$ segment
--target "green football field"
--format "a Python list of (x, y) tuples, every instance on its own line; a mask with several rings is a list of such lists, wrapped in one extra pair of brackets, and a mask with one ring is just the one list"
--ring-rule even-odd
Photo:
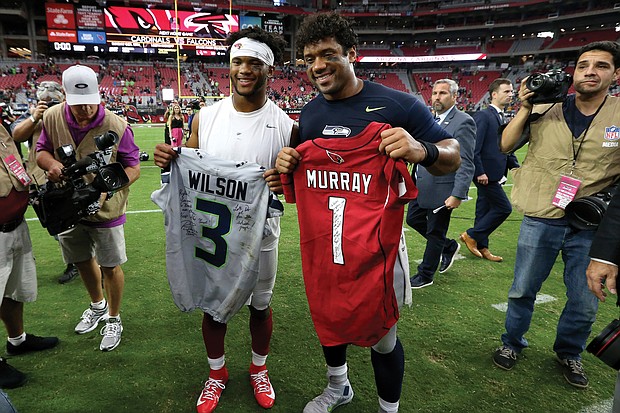
[[(142, 165), (141, 177), (131, 188), (125, 234), (129, 261), (123, 266), (127, 278), (122, 309), (124, 331), (121, 345), (109, 354), (99, 351), (99, 330), (79, 336), (72, 331), (90, 301), (79, 279), (63, 286), (56, 282), (64, 267), (57, 242), (40, 225), (31, 210), (28, 215), (39, 280), (39, 300), (25, 306), (25, 331), (39, 335), (57, 335), (62, 343), (51, 351), (9, 358), (9, 363), (28, 374), (30, 380), (24, 387), (7, 391), (20, 413), (153, 412), (194, 413), (196, 400), (209, 373), (201, 332), (201, 312), (181, 313), (172, 301), (166, 277), (162, 212), (150, 201), (150, 194), (159, 187), (159, 170), (152, 162), (154, 145), (163, 140), (163, 128), (146, 126), (134, 128), (137, 144), (151, 155)], [(507, 301), (507, 291), (511, 284), (520, 216), (516, 211), (491, 237), (490, 251), (505, 258), (501, 264), (475, 258), (463, 246), (462, 256), (447, 273), (437, 276), (433, 286), (413, 291), (413, 306), (402, 311), (397, 331), (405, 349), (406, 367), (400, 411), (432, 413), (547, 413), (603, 412), (613, 393), (616, 372), (588, 353), (584, 353), (584, 366), (591, 380), (588, 390), (576, 390), (564, 381), (552, 352), (556, 324), (565, 300), (560, 259), (541, 291), (545, 299), (537, 306), (528, 336), (531, 348), (525, 350), (516, 367), (508, 373), (493, 366), (491, 355), (500, 342), (505, 313), (498, 309)], [(273, 301), (274, 331), (268, 365), (277, 396), (273, 412), (289, 413), (301, 412), (306, 402), (322, 391), (326, 383), (324, 359), (309, 316), (302, 280), (297, 219), (295, 205), (286, 205), (282, 224), (278, 276)], [(247, 309), (243, 309), (229, 324), (226, 347), (230, 379), (216, 413), (244, 413), (264, 411), (254, 401), (247, 372), (251, 356)], [(378, 407), (368, 348), (349, 347), (348, 358), (350, 379), (356, 395), (352, 403), (336, 410), (343, 413), (375, 413)], [(473, 223), (475, 201), (464, 202), (453, 214), (449, 236), (455, 238)], [(423, 253), (424, 239), (411, 230), (406, 232), (412, 273)], [(601, 305), (593, 336), (619, 315), (612, 299)], [(469, 195), (476, 199), (475, 187)]]

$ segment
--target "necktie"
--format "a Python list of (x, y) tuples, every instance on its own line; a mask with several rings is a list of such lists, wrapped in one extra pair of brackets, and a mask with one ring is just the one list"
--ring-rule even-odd
[(507, 120), (503, 111), (500, 111), (499, 114), (500, 120), (500, 124), (502, 125), (507, 123)]
[(435, 122), (439, 124), (440, 122), (440, 118), (439, 116), (435, 116), (434, 118)]

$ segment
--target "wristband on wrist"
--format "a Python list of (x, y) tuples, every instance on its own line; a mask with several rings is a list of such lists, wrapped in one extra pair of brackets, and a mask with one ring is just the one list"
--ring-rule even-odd
[(29, 119), (31, 120), (33, 124), (37, 124), (38, 122), (33, 115), (30, 115)]
[(436, 145), (428, 142), (422, 141), (418, 141), (424, 148), (426, 152), (426, 156), (425, 156), (424, 160), (420, 161), (418, 164), (424, 167), (428, 167), (434, 164), (437, 160), (439, 156), (439, 151)]

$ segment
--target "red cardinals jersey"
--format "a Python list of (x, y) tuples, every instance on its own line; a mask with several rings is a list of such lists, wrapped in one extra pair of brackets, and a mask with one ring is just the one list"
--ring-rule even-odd
[(393, 287), (393, 269), (398, 250), (405, 204), (417, 195), (417, 190), (403, 161), (396, 161), (378, 152), (380, 133), (391, 126), (373, 122), (356, 137), (337, 139), (315, 139), (304, 143), (296, 148), (302, 158), (292, 177), (283, 174), (286, 201), (297, 202), (303, 275), (312, 318), (321, 344), (326, 347), (349, 343), (364, 346), (375, 345), (399, 319), (398, 307)]

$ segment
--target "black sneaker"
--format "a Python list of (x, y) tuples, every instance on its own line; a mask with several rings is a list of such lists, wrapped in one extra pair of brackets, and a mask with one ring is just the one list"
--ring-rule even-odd
[(69, 282), (73, 280), (79, 276), (79, 274), (77, 268), (74, 264), (68, 264), (62, 275), (57, 279), (60, 284), (64, 284)]
[(21, 344), (16, 346), (7, 341), (7, 354), (12, 355), (18, 355), (30, 352), (46, 350), (55, 347), (59, 343), (59, 339), (56, 337), (41, 337), (29, 334), (26, 334), (26, 340)]
[(458, 242), (452, 240), (456, 245), (456, 249), (451, 253), (441, 253), (441, 260), (439, 269), (439, 273), (442, 274), (449, 270), (453, 264), (456, 256), (460, 250), (461, 246)]
[(501, 346), (494, 352), (493, 357), (493, 361), (496, 366), (500, 368), (508, 371), (513, 368), (517, 361), (517, 354), (513, 350), (506, 346)]
[(568, 359), (563, 359), (558, 356), (557, 359), (561, 367), (562, 367), (563, 375), (567, 382), (573, 386), (579, 388), (588, 388), (589, 381), (586, 375), (580, 360)]
[(11, 389), (19, 387), (25, 384), (27, 380), (26, 375), (8, 364), (4, 358), (0, 358), (0, 388), (5, 389)]
[(433, 280), (431, 278), (430, 280), (418, 274), (410, 279), (411, 287), (413, 289), (420, 289), (429, 286), (433, 284)]

